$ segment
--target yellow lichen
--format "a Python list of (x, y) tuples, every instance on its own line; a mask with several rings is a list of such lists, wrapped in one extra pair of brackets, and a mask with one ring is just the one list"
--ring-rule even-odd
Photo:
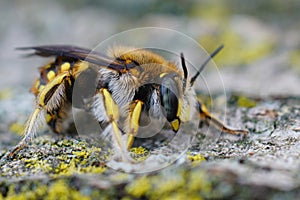
[(26, 159), (25, 162), (26, 163), (25, 167), (30, 169), (32, 173), (33, 172), (41, 172), (39, 171), (49, 172), (53, 170), (53, 169), (50, 164), (49, 164), (47, 160), (42, 160), (37, 157), (32, 157), (34, 158)]
[(200, 170), (196, 168), (190, 171), (180, 170), (172, 171), (168, 173), (151, 176), (142, 176), (137, 178), (132, 182), (126, 186), (125, 190), (129, 196), (134, 198), (155, 199), (201, 199), (209, 196), (212, 190), (212, 185), (205, 173)]
[(240, 107), (245, 107), (250, 108), (255, 107), (257, 103), (255, 103), (257, 102), (244, 96), (239, 96), (237, 101), (237, 105)]
[(112, 176), (111, 175), (111, 180), (115, 182), (123, 182), (127, 180), (128, 180), (129, 174), (127, 173), (118, 173), (116, 174)]
[(64, 180), (58, 180), (53, 184), (51, 185), (45, 198), (45, 200), (54, 200), (58, 199), (67, 200), (71, 199), (74, 200), (87, 200), (91, 199), (87, 196), (83, 195), (78, 191), (72, 188), (70, 188)]
[(201, 162), (206, 160), (205, 157), (200, 154), (197, 154), (191, 155), (191, 153), (189, 153), (188, 152), (187, 157), (191, 162), (200, 163), (201, 163)]
[(25, 124), (20, 123), (16, 122), (14, 123), (12, 123), (9, 127), (9, 131), (13, 133), (15, 133), (19, 135), (22, 135), (23, 131), (25, 127)]
[(88, 166), (84, 168), (81, 168), (81, 172), (88, 173), (94, 173), (92, 174), (103, 173), (105, 170), (106, 172), (106, 167), (102, 167), (102, 166), (100, 167), (92, 166)]
[(185, 181), (183, 176), (179, 176), (173, 175), (169, 177), (165, 177), (164, 179), (159, 179), (161, 178), (157, 177), (153, 180), (154, 184), (153, 182), (154, 187), (152, 192), (151, 190), (151, 195), (155, 200), (155, 197), (160, 196), (164, 197), (165, 195), (169, 196), (169, 195), (174, 193), (175, 192), (184, 193), (183, 189), (185, 185)]
[(131, 195), (137, 198), (141, 198), (142, 196), (146, 195), (146, 193), (150, 191), (151, 185), (150, 181), (147, 176), (142, 176), (137, 179), (131, 184), (126, 187), (126, 191)]
[(161, 198), (163, 200), (181, 200), (185, 199), (194, 200), (202, 200), (204, 199), (200, 196), (193, 195), (185, 193), (174, 193), (176, 194), (172, 194), (168, 196)]
[(188, 185), (188, 190), (192, 193), (196, 192), (201, 191), (201, 193), (207, 194), (211, 191), (212, 187), (210, 182), (207, 181), (207, 177), (206, 176), (203, 172), (199, 172), (198, 170), (194, 170), (196, 171), (192, 171), (189, 175), (189, 178), (186, 184)]
[(4, 89), (0, 91), (0, 100), (9, 99), (13, 96), (12, 89), (8, 88), (6, 89)]
[(71, 153), (75, 155), (78, 157), (84, 157), (85, 158), (89, 155), (88, 152), (84, 151), (75, 151)]
[[(30, 173), (36, 173), (43, 172), (50, 175), (51, 177), (56, 178), (62, 176), (70, 176), (74, 174), (89, 173), (101, 173), (105, 171), (106, 167), (97, 163), (97, 159), (104, 161), (105, 155), (100, 158), (96, 158), (98, 154), (100, 157), (101, 148), (93, 147), (87, 147), (85, 143), (76, 143), (76, 150), (70, 152), (72, 153), (58, 155), (56, 158), (46, 159), (37, 154), (27, 159), (23, 158), (24, 163), (26, 168), (30, 169)], [(74, 145), (71, 141), (65, 140), (59, 142), (55, 145), (58, 148), (62, 148), (62, 146), (69, 145), (71, 146)], [(89, 156), (93, 155), (93, 157)]]
[(298, 50), (295, 50), (291, 52), (289, 57), (290, 57), (289, 61), (291, 66), (295, 69), (296, 72), (300, 73), (300, 49), (296, 49)]
[(70, 176), (74, 174), (89, 173), (103, 173), (106, 169), (106, 167), (104, 166), (95, 166), (87, 165), (86, 167), (86, 160), (79, 161), (78, 158), (72, 158), (69, 163), (67, 163), (61, 162), (59, 166), (56, 167), (55, 172), (55, 173), (50, 176), (54, 177), (65, 176)]
[(250, 42), (246, 39), (239, 33), (233, 30), (228, 29), (228, 27), (222, 27), (217, 34), (209, 34), (201, 36), (199, 42), (206, 50), (210, 52), (214, 50), (219, 44), (224, 44), (226, 49), (219, 54), (221, 55), (216, 56), (213, 60), (217, 63), (222, 63), (222, 65), (231, 66), (238, 66), (250, 64), (259, 59), (262, 58), (270, 53), (274, 47), (274, 41), (271, 40), (271, 38), (265, 38), (264, 42), (256, 41)]
[(130, 149), (131, 155), (131, 157), (135, 159), (137, 161), (143, 161), (147, 159), (150, 155), (150, 153), (146, 148), (139, 146), (141, 147), (134, 147)]
[(18, 200), (35, 199), (42, 199), (42, 198), (47, 192), (47, 186), (43, 185), (36, 187), (35, 190), (27, 190), (25, 185), (24, 189), (23, 189), (18, 193), (15, 192), (15, 189), (14, 184), (13, 184), (9, 186), (9, 189), (7, 194), (5, 198), (3, 198), (1, 194), (0, 200), (2, 199), (11, 200)]
[(224, 21), (224, 20), (228, 19), (230, 13), (230, 9), (228, 9), (228, 5), (221, 2), (213, 1), (206, 1), (208, 2), (204, 2), (198, 5), (195, 5), (191, 11), (190, 15), (195, 16), (197, 16), (210, 21), (220, 21), (220, 20)]

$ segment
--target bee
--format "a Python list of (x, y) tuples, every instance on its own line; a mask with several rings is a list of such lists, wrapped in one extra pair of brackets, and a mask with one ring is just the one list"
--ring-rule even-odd
[[(181, 67), (148, 49), (137, 49), (130, 47), (113, 47), (107, 55), (87, 49), (74, 46), (62, 45), (50, 45), (18, 48), (22, 50), (34, 50), (33, 55), (48, 57), (54, 57), (53, 61), (39, 68), (40, 75), (33, 85), (31, 91), (35, 96), (35, 107), (26, 124), (23, 134), (23, 138), (10, 153), (10, 157), (15, 154), (32, 140), (38, 128), (39, 121), (44, 117), (48, 125), (55, 133), (62, 134), (70, 132), (73, 123), (72, 107), (87, 109), (99, 123), (108, 125), (119, 149), (125, 153), (132, 147), (135, 137), (139, 131), (139, 125), (145, 122), (150, 116), (159, 121), (164, 118), (166, 119), (165, 126), (175, 133), (180, 129), (181, 124), (190, 120), (190, 113), (196, 113), (200, 119), (212, 123), (215, 127), (223, 132), (238, 135), (247, 134), (247, 130), (236, 130), (229, 128), (210, 113), (203, 103), (197, 99), (193, 86), (202, 69), (224, 46), (217, 48), (203, 64), (194, 76), (189, 76), (184, 56), (180, 55)], [(78, 83), (79, 95), (73, 96), (75, 81)], [(122, 135), (127, 135), (127, 141), (123, 142)], [(96, 88), (90, 91), (86, 88)]]

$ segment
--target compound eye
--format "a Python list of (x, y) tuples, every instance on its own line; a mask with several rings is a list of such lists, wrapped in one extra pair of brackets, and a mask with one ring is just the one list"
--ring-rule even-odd
[(161, 104), (164, 109), (165, 114), (168, 121), (171, 122), (176, 119), (177, 119), (178, 103), (178, 94), (179, 94), (178, 90), (177, 85), (173, 77), (168, 76), (164, 76), (166, 77), (163, 77), (162, 82), (160, 88), (160, 96)]

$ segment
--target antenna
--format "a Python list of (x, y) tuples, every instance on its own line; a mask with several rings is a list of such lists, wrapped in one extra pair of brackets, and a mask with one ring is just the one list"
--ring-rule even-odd
[(209, 61), (217, 54), (223, 49), (224, 45), (220, 45), (210, 56), (210, 57), (205, 60), (205, 61), (200, 67), (196, 74), (192, 77), (190, 83), (192, 87), (195, 81), (202, 71)]
[(183, 53), (180, 54), (181, 60), (181, 65), (183, 69), (184, 74), (183, 85), (183, 90), (185, 90), (187, 78), (188, 76), (188, 71), (186, 66), (185, 59)]

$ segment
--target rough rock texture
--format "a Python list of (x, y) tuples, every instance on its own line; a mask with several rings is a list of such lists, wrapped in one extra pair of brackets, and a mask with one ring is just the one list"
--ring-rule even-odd
[[(249, 98), (232, 94), (228, 98), (226, 122), (230, 125), (248, 129), (249, 133), (246, 137), (242, 138), (225, 134), (217, 135), (213, 132), (205, 135), (205, 126), (201, 131), (187, 152), (174, 163), (163, 169), (147, 173), (124, 173), (107, 167), (107, 162), (112, 156), (107, 148), (92, 145), (86, 140), (78, 138), (66, 138), (58, 137), (46, 130), (37, 137), (30, 145), (19, 152), (13, 159), (9, 159), (4, 156), (7, 150), (20, 139), (17, 133), (22, 126), (18, 127), (16, 122), (11, 124), (8, 132), (5, 125), (12, 114), (4, 115), (1, 121), (1, 160), (0, 197), (8, 198), (43, 198), (54, 199), (59, 195), (63, 194), (72, 199), (96, 199), (100, 197), (110, 199), (172, 199), (180, 199), (188, 197), (194, 199), (214, 199), (218, 198), (227, 199), (267, 199), (296, 198), (300, 193), (299, 160), (300, 154), (299, 127), (300, 98), (293, 97), (287, 98), (279, 98), (271, 97), (267, 99)], [(144, 156), (146, 160), (152, 157), (142, 149), (134, 149), (136, 155)], [(18, 95), (8, 101), (12, 103), (18, 101)], [(4, 109), (10, 109), (7, 103)]]

